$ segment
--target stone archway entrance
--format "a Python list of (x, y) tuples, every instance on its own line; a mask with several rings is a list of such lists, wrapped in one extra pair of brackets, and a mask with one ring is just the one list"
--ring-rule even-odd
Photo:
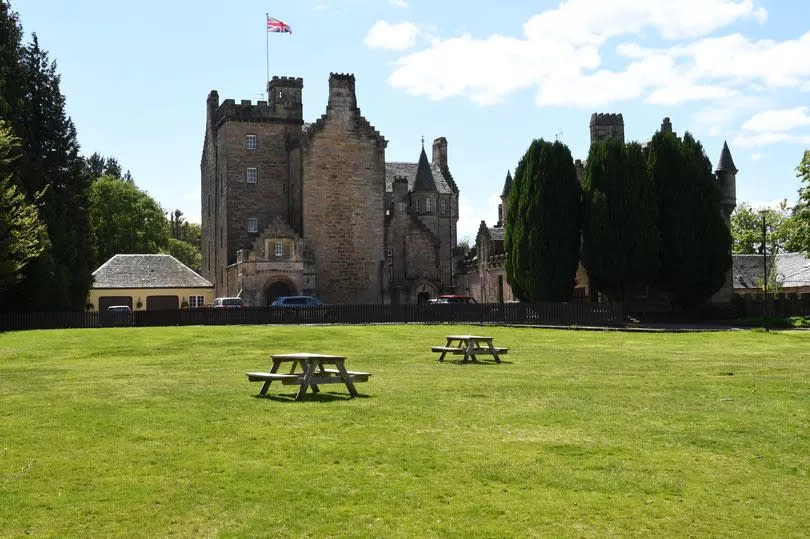
[(264, 292), (266, 306), (270, 306), (275, 299), (282, 296), (286, 296), (297, 295), (296, 289), (290, 282), (282, 280), (276, 280), (267, 285)]

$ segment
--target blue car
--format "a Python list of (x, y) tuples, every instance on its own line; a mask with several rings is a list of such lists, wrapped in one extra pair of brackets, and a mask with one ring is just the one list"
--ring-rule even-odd
[(320, 306), (324, 303), (312, 296), (282, 296), (273, 301), (272, 306), (277, 307), (292, 307), (296, 308)]

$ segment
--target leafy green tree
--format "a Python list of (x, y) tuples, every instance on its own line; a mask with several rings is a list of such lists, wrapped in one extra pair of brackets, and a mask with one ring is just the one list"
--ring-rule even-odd
[(23, 118), (23, 105), (26, 92), (26, 72), (22, 62), (22, 43), (23, 31), (16, 13), (12, 11), (10, 5), (5, 1), (0, 0), (0, 118), (8, 122), (11, 126), (13, 132), (19, 134)]
[(196, 272), (199, 272), (201, 268), (201, 252), (199, 248), (185, 241), (170, 237), (165, 251)]
[(90, 192), (90, 221), (98, 257), (95, 265), (100, 265), (116, 254), (154, 254), (168, 251), (169, 245), (169, 224), (159, 204), (146, 193), (137, 188), (134, 184), (115, 177), (103, 176), (92, 184)]
[(608, 139), (593, 144), (589, 153), (583, 190), (583, 226), (582, 259), (592, 286), (612, 299), (621, 301), (632, 288), (654, 283), (659, 271), (660, 257), (660, 242), (657, 227), (655, 195), (643, 149), (637, 143), (626, 145), (617, 140)]
[(731, 245), (730, 231), (721, 215), (720, 196), (710, 162), (701, 145), (687, 132), (681, 141), (673, 133), (657, 132), (649, 145), (649, 163), (656, 192), (659, 211), (659, 228), (662, 244), (661, 270), (659, 284), (673, 295), (674, 301), (687, 308), (696, 306), (706, 301), (722, 286), (731, 263), (729, 252)]
[[(733, 254), (762, 254), (762, 216), (759, 211), (753, 209), (749, 204), (742, 202), (737, 207), (731, 217), (731, 231), (733, 240), (732, 249)], [(787, 206), (787, 201), (782, 201), (777, 208), (768, 208), (765, 218), (768, 252), (782, 252), (791, 251), (790, 247), (794, 242), (794, 227), (792, 221), (792, 211)]]
[(10, 129), (4, 122), (0, 122), (0, 299), (5, 292), (22, 281), (26, 267), (41, 256), (48, 245), (46, 228), (39, 218), (39, 213), (35, 204), (28, 202), (23, 194), (12, 181), (8, 173), (9, 165), (15, 160), (19, 142), (11, 133)]
[(787, 224), (792, 228), (792, 241), (789, 247), (791, 251), (801, 251), (810, 254), (810, 150), (806, 150), (801, 161), (796, 170), (798, 179), (800, 180), (799, 199), (798, 203), (794, 210), (791, 221)]
[(540, 139), (533, 142), (518, 164), (512, 186), (509, 209), (507, 213), (505, 242), (507, 279), (516, 297), (529, 302), (568, 300), (572, 296), (579, 254), (581, 223), (581, 190), (570, 150), (560, 142), (551, 143)]

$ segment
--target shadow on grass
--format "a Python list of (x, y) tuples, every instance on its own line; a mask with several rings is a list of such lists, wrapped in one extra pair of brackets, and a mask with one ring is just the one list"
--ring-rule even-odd
[(464, 361), (460, 359), (456, 360), (446, 360), (442, 362), (436, 362), (439, 363), (444, 363), (462, 366), (467, 365), (489, 366), (494, 365), (510, 365), (515, 363), (505, 360), (501, 360), (500, 363), (493, 360), (484, 360), (486, 361), (472, 360)]
[(373, 398), (369, 395), (359, 394), (355, 397), (345, 393), (328, 392), (308, 393), (299, 401), (296, 400), (297, 393), (279, 394), (254, 395), (254, 399), (265, 400), (288, 403), (303, 402), (315, 402), (324, 403), (338, 401), (349, 401), (355, 399), (362, 399)]

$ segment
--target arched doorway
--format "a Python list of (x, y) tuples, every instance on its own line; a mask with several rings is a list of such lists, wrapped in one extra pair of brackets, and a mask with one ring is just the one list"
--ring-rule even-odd
[(427, 292), (419, 292), (417, 296), (417, 303), (422, 304), (427, 303), (430, 298), (430, 294)]
[(267, 306), (270, 306), (275, 299), (282, 296), (286, 296), (297, 295), (296, 290), (292, 284), (286, 281), (277, 280), (265, 287), (265, 302)]

